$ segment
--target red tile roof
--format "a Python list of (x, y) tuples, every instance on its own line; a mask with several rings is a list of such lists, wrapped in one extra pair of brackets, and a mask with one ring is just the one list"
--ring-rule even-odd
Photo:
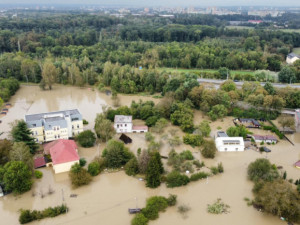
[(148, 126), (134, 126), (133, 125), (132, 130), (148, 130)]
[(74, 140), (67, 140), (61, 139), (53, 142), (49, 143), (44, 146), (44, 151), (46, 154), (47, 150), (50, 154), (52, 159), (53, 165), (59, 164), (76, 161), (79, 160), (79, 156), (77, 152), (77, 146)]
[(34, 168), (36, 169), (42, 167), (44, 167), (46, 164), (45, 158), (43, 157), (39, 157), (35, 159), (34, 160)]

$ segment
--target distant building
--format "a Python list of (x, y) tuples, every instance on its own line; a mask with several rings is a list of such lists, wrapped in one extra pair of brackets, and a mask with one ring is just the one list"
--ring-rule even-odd
[(244, 151), (245, 147), (244, 141), (242, 137), (228, 137), (228, 136), (225, 132), (221, 131), (218, 131), (215, 140), (216, 147), (218, 151), (222, 152), (226, 152), (226, 151), (230, 152), (237, 151)]
[(263, 22), (262, 20), (248, 20), (248, 23), (255, 24), (259, 24)]
[(296, 61), (300, 59), (300, 56), (294, 53), (291, 53), (287, 55), (286, 61), (288, 64), (292, 64)]
[(148, 132), (148, 127), (146, 126), (133, 126), (132, 120), (132, 116), (124, 115), (115, 115), (114, 122), (114, 127), (117, 133), (141, 133)]
[(259, 128), (261, 127), (260, 123), (256, 120), (251, 118), (238, 118), (238, 121), (243, 124), (247, 127), (252, 128)]
[(0, 187), (0, 197), (3, 197), (4, 195), (1, 185)]
[(60, 139), (62, 140), (58, 140), (45, 144), (44, 147), (44, 154), (48, 155), (49, 153), (51, 156), (53, 168), (55, 173), (60, 173), (70, 171), (71, 168), (75, 163), (79, 163), (79, 158), (77, 146), (74, 140), (64, 140)]
[(47, 142), (59, 139), (68, 139), (78, 134), (83, 131), (83, 123), (82, 116), (77, 109), (69, 110), (54, 112), (37, 114), (25, 115), (25, 121), (28, 127), (32, 132), (32, 136), (35, 138), (36, 142)]
[(296, 121), (296, 125), (299, 126), (300, 124), (300, 109), (295, 110), (296, 114), (295, 113)]
[(300, 160), (298, 161), (293, 165), (297, 168), (300, 169)]
[(252, 139), (253, 138), (255, 142), (259, 143), (264, 142), (264, 143), (268, 143), (272, 144), (273, 143), (277, 143), (277, 141), (278, 141), (276, 137), (272, 135), (264, 135), (266, 136), (260, 135), (252, 135)]

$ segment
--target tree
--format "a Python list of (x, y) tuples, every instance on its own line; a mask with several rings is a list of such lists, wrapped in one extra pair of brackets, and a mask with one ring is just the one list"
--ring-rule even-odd
[(236, 85), (232, 80), (228, 80), (224, 82), (223, 82), (220, 87), (221, 87), (221, 90), (228, 92), (232, 91), (236, 91), (237, 90)]
[(255, 159), (257, 160), (249, 164), (248, 169), (248, 175), (249, 179), (256, 182), (260, 180), (268, 181), (272, 181), (277, 178), (279, 177), (279, 175), (276, 166), (271, 164), (269, 160), (262, 158), (260, 159)]
[(132, 218), (131, 225), (147, 225), (148, 223), (148, 219), (141, 213), (138, 214), (137, 213), (133, 219)]
[(88, 166), (88, 173), (92, 175), (92, 176), (96, 176), (101, 172), (100, 169), (100, 164), (98, 162), (94, 161), (95, 162), (91, 162)]
[(86, 148), (94, 146), (94, 145), (96, 138), (94, 133), (90, 130), (86, 130), (80, 133), (80, 134), (76, 136), (76, 140), (78, 141), (81, 146)]
[(210, 135), (211, 129), (209, 123), (209, 121), (205, 120), (203, 120), (196, 129), (197, 130), (199, 130), (199, 134), (203, 135), (204, 137), (208, 137)]
[(31, 137), (31, 133), (30, 129), (28, 129), (27, 125), (24, 120), (16, 120), (12, 125), (11, 133), (10, 133), (14, 142), (24, 142), (30, 149), (31, 154), (34, 154), (38, 148), (38, 146), (34, 140), (35, 139)]
[(159, 186), (160, 186), (161, 182), (160, 177), (160, 166), (158, 161), (156, 157), (155, 156), (151, 156), (151, 157), (148, 164), (146, 175), (146, 186), (151, 188), (155, 188)]
[(6, 139), (2, 140), (0, 140), (0, 166), (6, 164), (10, 159), (9, 155), (11, 150), (12, 150), (12, 144), (13, 146), (12, 142)]
[(147, 170), (149, 161), (150, 160), (150, 156), (147, 150), (143, 150), (138, 158), (138, 164), (140, 173), (145, 174)]
[(273, 85), (271, 84), (273, 83), (268, 82), (264, 85), (264, 89), (271, 95), (275, 95), (276, 93), (276, 91)]
[(86, 185), (90, 183), (92, 179), (91, 175), (88, 173), (86, 169), (81, 167), (78, 163), (75, 163), (71, 168), (70, 173), (69, 171), (69, 176), (71, 180), (71, 182), (74, 187), (78, 187), (84, 185)]
[(263, 186), (257, 194), (256, 193), (254, 204), (258, 206), (258, 207), (262, 207), (265, 211), (277, 216), (282, 217), (287, 219), (287, 221), (299, 223), (300, 221), (300, 199), (299, 195), (289, 182), (279, 179), (272, 182), (265, 182)]
[(248, 134), (250, 134), (249, 130), (244, 126), (242, 125), (240, 125), (236, 127), (229, 127), (226, 132), (227, 133), (229, 137), (241, 137), (246, 138)]
[(24, 162), (18, 161), (12, 161), (5, 164), (4, 169), (3, 179), (4, 186), (6, 191), (12, 191), (19, 194), (23, 193), (31, 189), (31, 187), (33, 183), (31, 177), (32, 179), (32, 173), (28, 167)]
[(52, 85), (55, 83), (57, 75), (57, 70), (55, 66), (53, 64), (50, 59), (46, 59), (45, 63), (43, 64), (42, 71), (42, 79), (46, 86), (47, 84), (50, 91), (52, 89)]
[(217, 150), (215, 144), (216, 143), (212, 140), (206, 140), (203, 145), (203, 147), (201, 153), (205, 158), (214, 158), (215, 156), (215, 154)]
[(137, 161), (136, 157), (133, 157), (133, 158), (129, 160), (126, 164), (124, 168), (125, 169), (125, 173), (130, 176), (133, 176), (139, 173), (138, 161)]
[(118, 168), (124, 165), (133, 157), (133, 153), (130, 152), (129, 149), (124, 146), (124, 143), (111, 139), (112, 140), (108, 141), (105, 151), (104, 157), (106, 158), (106, 162), (108, 167), (111, 168)]
[(279, 73), (278, 76), (279, 81), (285, 83), (292, 83), (296, 81), (296, 75), (294, 69), (288, 66), (284, 66)]
[(221, 79), (226, 79), (230, 77), (230, 73), (229, 69), (225, 67), (221, 67), (218, 71), (221, 77)]
[(30, 152), (30, 148), (23, 142), (15, 142), (13, 145), (12, 149), (10, 152), (10, 160), (13, 161), (20, 161), (24, 162), (24, 165), (25, 163), (32, 172), (34, 168), (33, 158), (32, 154)]
[(159, 166), (159, 170), (160, 174), (163, 174), (164, 173), (164, 169), (163, 164), (162, 162), (160, 153), (158, 151), (154, 151), (156, 152), (152, 153), (153, 156), (156, 160)]
[(107, 142), (108, 140), (112, 138), (115, 133), (115, 128), (114, 130), (113, 125), (111, 121), (105, 118), (104, 114), (97, 114), (97, 116), (95, 120), (95, 126), (94, 128), (98, 138), (100, 138), (100, 140)]
[(295, 125), (295, 119), (293, 117), (285, 116), (281, 116), (278, 121), (281, 126), (282, 126), (283, 130), (285, 130), (285, 128), (289, 128), (294, 129)]
[(225, 106), (220, 104), (213, 106), (211, 110), (208, 114), (208, 115), (211, 119), (211, 120), (215, 121), (216, 119), (225, 117), (226, 116), (228, 112)]

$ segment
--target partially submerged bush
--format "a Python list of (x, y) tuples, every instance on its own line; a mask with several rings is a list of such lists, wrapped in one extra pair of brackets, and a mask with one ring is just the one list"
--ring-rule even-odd
[(91, 162), (88, 166), (88, 173), (93, 176), (97, 176), (101, 171), (100, 170), (100, 164), (98, 162), (94, 161), (95, 162)]
[(39, 179), (43, 177), (43, 173), (40, 171), (36, 170), (35, 172), (34, 170), (34, 174), (37, 179)]
[(130, 176), (133, 176), (139, 173), (139, 169), (138, 162), (136, 158), (137, 157), (133, 157), (133, 158), (129, 160), (126, 164), (124, 168), (125, 168), (125, 173)]
[(213, 203), (214, 204), (208, 205), (207, 210), (209, 213), (218, 214), (224, 213), (228, 213), (229, 211), (230, 206), (222, 202), (221, 199), (216, 199), (218, 200)]
[(75, 163), (71, 168), (70, 173), (69, 171), (69, 176), (71, 180), (72, 184), (74, 187), (78, 187), (80, 186), (89, 184), (92, 179), (91, 175), (88, 173), (86, 169), (81, 167), (78, 163)]
[(95, 134), (90, 130), (88, 130), (81, 132), (76, 138), (76, 139), (82, 147), (92, 147), (94, 144), (96, 140)]
[(173, 171), (167, 175), (166, 178), (167, 187), (171, 188), (176, 187), (182, 186), (188, 184), (189, 182), (189, 177), (185, 175), (180, 174), (178, 171)]
[(193, 174), (190, 178), (190, 181), (197, 181), (197, 180), (206, 178), (210, 175), (209, 174), (204, 172), (201, 172)]
[(32, 210), (34, 211), (26, 210), (21, 210), (21, 213), (19, 217), (19, 221), (21, 224), (25, 224), (31, 222), (35, 220), (40, 220), (44, 218), (51, 217), (55, 217), (61, 214), (65, 214), (68, 210), (68, 208), (67, 206), (63, 204), (64, 205), (54, 207), (50, 207), (43, 210), (44, 211)]

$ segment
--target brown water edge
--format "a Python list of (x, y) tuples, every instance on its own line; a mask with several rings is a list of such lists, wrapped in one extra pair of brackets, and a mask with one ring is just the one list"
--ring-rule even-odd
[[(0, 125), (0, 131), (5, 133), (0, 138), (7, 138), (10, 130), (10, 123), (17, 119), (24, 119), (25, 114), (32, 114), (77, 108), (82, 114), (84, 119), (85, 119), (90, 123), (84, 129), (92, 129), (94, 126), (94, 121), (97, 113), (102, 113), (102, 106), (112, 106), (111, 96), (109, 96), (96, 90), (94, 91), (90, 88), (83, 88), (57, 85), (53, 87), (53, 90), (49, 91), (50, 90), (43, 91), (37, 86), (33, 86), (21, 85), (21, 87), (15, 95), (10, 99), (11, 107), (7, 115), (1, 118), (2, 122)], [(141, 96), (119, 95), (121, 105), (125, 105), (130, 106), (132, 100), (139, 101), (140, 99), (144, 101), (151, 100), (156, 103), (160, 100), (153, 98), (150, 96)]]
[[(253, 183), (247, 180), (247, 166), (258, 157), (268, 157), (272, 162), (284, 167), (283, 171), (287, 170), (288, 178), (299, 179), (300, 171), (293, 167), (293, 163), (298, 160), (300, 150), (298, 142), (294, 147), (286, 141), (281, 141), (276, 146), (269, 146), (273, 151), (267, 155), (259, 153), (251, 150), (237, 153), (218, 153), (214, 160), (204, 160), (197, 149), (183, 144), (174, 149), (178, 152), (187, 149), (191, 150), (196, 158), (205, 161), (206, 166), (212, 166), (220, 162), (224, 164), (225, 173), (208, 179), (192, 183), (184, 187), (169, 189), (163, 184), (157, 189), (146, 188), (144, 182), (132, 177), (128, 177), (124, 172), (112, 173), (108, 174), (104, 173), (94, 178), (90, 185), (76, 189), (72, 189), (67, 173), (55, 175), (50, 167), (41, 169), (44, 174), (43, 178), (35, 183), (31, 191), (17, 197), (10, 195), (0, 199), (0, 206), (1, 224), (18, 224), (19, 208), (32, 209), (43, 209), (50, 206), (55, 206), (62, 203), (62, 188), (65, 201), (70, 208), (70, 212), (64, 215), (31, 223), (32, 224), (95, 224), (122, 225), (130, 224), (132, 216), (128, 214), (128, 208), (136, 206), (135, 197), (138, 197), (138, 207), (144, 207), (146, 198), (155, 195), (162, 195), (166, 196), (170, 193), (178, 195), (178, 205), (186, 204), (192, 208), (187, 214), (187, 218), (183, 218), (177, 211), (176, 207), (168, 208), (165, 213), (160, 213), (160, 218), (148, 224), (154, 224), (179, 225), (184, 224), (193, 225), (206, 224), (235, 225), (246, 224), (273, 225), (286, 224), (276, 217), (259, 212), (247, 205), (243, 198), (247, 197), (252, 198), (252, 191)], [(66, 106), (78, 108), (89, 121), (92, 128), (96, 113), (101, 112), (101, 104), (111, 104), (110, 97), (103, 94), (86, 89), (59, 86), (52, 91), (41, 92), (38, 87), (34, 88), (23, 86), (13, 99), (17, 100), (7, 115), (6, 125), (10, 117), (13, 121), (16, 117), (23, 118), (27, 108), (30, 113), (37, 113), (41, 110), (51, 111), (65, 109)], [(212, 203), (218, 198), (222, 198), (225, 203), (231, 206), (229, 215), (211, 215), (206, 212), (207, 205)], [(183, 135), (179, 128), (169, 125), (163, 135), (155, 134), (156, 142), (162, 139), (163, 145), (160, 154), (167, 155), (171, 148), (162, 136), (168, 134), (170, 138), (169, 129), (177, 129), (177, 135)], [(87, 149), (79, 148), (79, 155), (90, 161), (104, 149), (105, 144), (101, 144), (98, 152), (97, 146)], [(143, 134), (129, 134), (134, 142), (128, 146), (135, 154), (138, 147), (146, 148), (147, 144)], [(233, 125), (232, 118), (228, 117), (222, 121), (211, 122), (212, 135), (220, 125), (224, 130)], [(155, 100), (150, 97), (134, 96), (125, 96), (120, 103), (130, 105), (132, 99)], [(55, 190), (54, 194), (42, 198), (38, 195), (32, 198), (32, 191), (46, 193), (50, 185)], [(195, 115), (196, 125), (203, 120), (203, 114), (196, 110)], [(78, 194), (78, 198), (69, 198), (70, 194)], [(134, 121), (141, 124), (143, 121)], [(50, 100), (55, 99), (55, 104)], [(3, 122), (0, 126), (2, 131)]]

